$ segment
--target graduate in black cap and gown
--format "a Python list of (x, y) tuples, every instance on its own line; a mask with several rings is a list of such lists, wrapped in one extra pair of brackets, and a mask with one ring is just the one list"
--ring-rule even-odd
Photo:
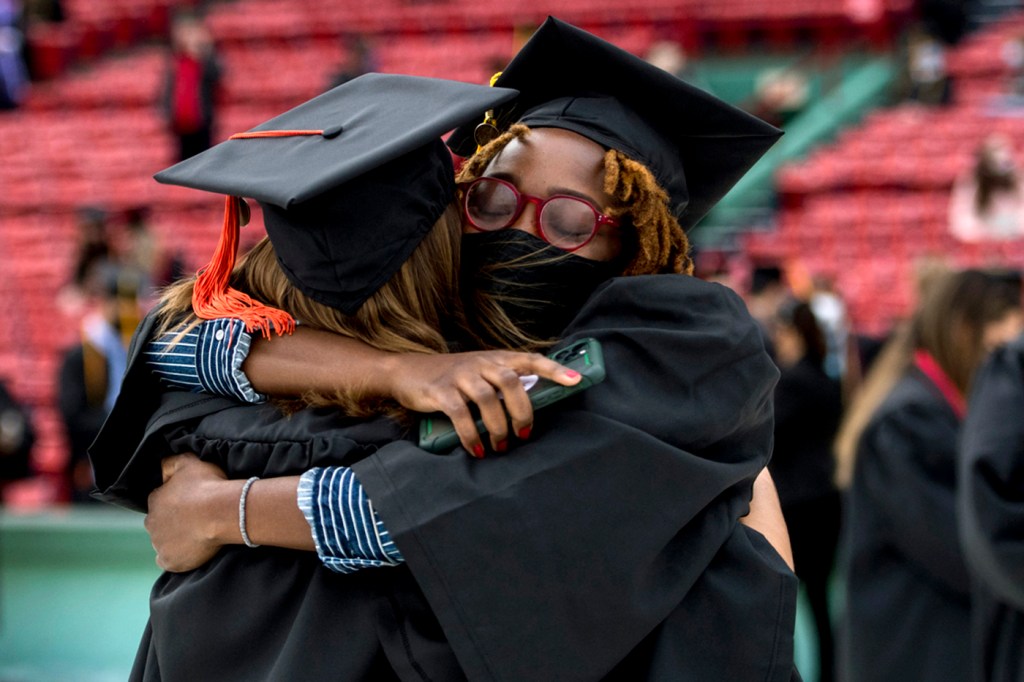
[[(448, 658), (437, 652), (450, 650), (468, 679), (790, 679), (795, 578), (763, 536), (736, 523), (747, 510), (752, 482), (768, 460), (771, 426), (770, 394), (776, 375), (754, 324), (734, 293), (689, 277), (618, 278), (598, 289), (565, 331), (566, 340), (595, 335), (605, 344), (610, 379), (538, 421), (536, 434), (507, 457), (432, 456), (400, 440), (352, 464), (430, 607), (414, 604), (409, 594), (388, 603), (398, 622), (415, 629), (412, 669)], [(115, 466), (124, 447), (102, 437), (93, 449), (105, 496), (122, 501), (153, 484), (151, 459), (169, 442), (209, 457), (212, 432), (239, 426), (219, 412), (204, 420), (199, 431), (175, 432), (195, 408), (179, 409), (166, 400), (132, 457), (151, 473), (149, 478)], [(734, 162), (705, 211), (775, 138), (774, 130), (738, 116), (750, 137), (761, 135), (760, 150)], [(677, 272), (686, 260), (682, 229), (663, 252), (665, 272)], [(555, 22), (546, 33), (565, 31), (600, 51), (610, 48), (588, 34)], [(429, 618), (417, 620), (425, 611), (435, 617), (445, 642), (430, 638)], [(670, 409), (653, 410), (652, 395), (675, 402)], [(630, 214), (624, 210), (637, 234), (643, 231), (643, 216)], [(642, 245), (633, 244), (630, 263), (643, 261)], [(258, 499), (260, 481), (252, 487), (254, 510)], [(544, 249), (553, 238), (535, 237)], [(541, 232), (551, 226), (538, 217)], [(607, 153), (598, 154), (598, 171)]]
[(972, 680), (979, 682), (1021, 682), (1024, 678), (1024, 513), (1024, 386), (1024, 337), (1019, 337), (1005, 347), (995, 351), (976, 377), (963, 427), (958, 475), (958, 518), (961, 541), (972, 577), (971, 626)]
[(922, 288), (922, 297), (908, 327), (898, 330), (871, 369), (861, 393), (847, 411), (837, 442), (849, 446), (837, 448), (840, 481), (847, 481), (840, 555), (841, 575), (845, 576), (845, 602), (840, 638), (840, 678), (853, 682), (895, 682), (911, 679), (957, 682), (971, 678), (970, 631), (972, 600), (965, 547), (959, 542), (957, 512), (958, 443), (966, 405), (965, 398), (975, 373), (989, 351), (1017, 334), (1021, 327), (1020, 285), (981, 270), (939, 273)]

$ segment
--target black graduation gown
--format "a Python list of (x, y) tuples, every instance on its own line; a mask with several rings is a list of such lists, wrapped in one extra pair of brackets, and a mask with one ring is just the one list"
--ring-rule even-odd
[(974, 680), (988, 682), (1024, 682), (1024, 519), (1024, 336), (995, 352), (976, 378), (962, 434), (958, 507), (961, 535), (974, 581), (972, 595), (972, 644)]
[(962, 682), (969, 676), (969, 581), (956, 529), (955, 506), (956, 453), (960, 421), (933, 383), (916, 368), (911, 368), (885, 399), (863, 433), (858, 448), (854, 477), (846, 502), (848, 515), (844, 524), (843, 557), (847, 582), (843, 660), (848, 682), (875, 682), (917, 680)]
[[(603, 344), (609, 379), (563, 405), (539, 413), (533, 437), (506, 456), (475, 460), (459, 450), (448, 456), (431, 455), (400, 439), (377, 449), (387, 422), (352, 424), (309, 409), (287, 420), (266, 406), (228, 408), (207, 401), (208, 416), (198, 423), (188, 397), (166, 396), (136, 450), (111, 453), (94, 446), (93, 458), (121, 457), (122, 471), (99, 482), (108, 500), (142, 502), (133, 483), (147, 480), (129, 470), (153, 467), (166, 452), (193, 450), (225, 467), (231, 476), (295, 473), (325, 462), (351, 464), (407, 561), (406, 567), (365, 571), (356, 582), (313, 565), (308, 575), (319, 575), (306, 593), (264, 556), (295, 556), (282, 550), (228, 548), (201, 570), (178, 576), (164, 575), (154, 590), (151, 629), (139, 661), (146, 676), (159, 665), (160, 679), (171, 679), (165, 659), (179, 664), (195, 646), (210, 650), (209, 658), (229, 662), (217, 677), (259, 679), (306, 676), (304, 665), (339, 637), (354, 649), (329, 663), (337, 679), (388, 679), (366, 675), (385, 658), (400, 679), (561, 680), (790, 680), (796, 579), (763, 537), (736, 522), (747, 510), (752, 481), (768, 459), (772, 433), (771, 393), (777, 374), (741, 301), (725, 288), (683, 276), (615, 279), (593, 297), (567, 332), (569, 339), (595, 335)], [(285, 581), (293, 593), (266, 603), (259, 597), (263, 580), (277, 593)], [(276, 663), (249, 664), (248, 650), (277, 653)], [(249, 583), (239, 590), (230, 577), (244, 568)], [(291, 634), (317, 630), (316, 647)], [(334, 613), (362, 613), (360, 620), (341, 623)], [(317, 560), (307, 555), (292, 560), (303, 564)]]

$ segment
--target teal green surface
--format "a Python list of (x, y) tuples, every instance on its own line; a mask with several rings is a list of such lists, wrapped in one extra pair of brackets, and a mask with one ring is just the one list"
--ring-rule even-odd
[(72, 680), (85, 682), (127, 679), (148, 614), (148, 594), (159, 572), (139, 515), (111, 508), (81, 508), (36, 515), (0, 514), (0, 680), (7, 682), (42, 682)]

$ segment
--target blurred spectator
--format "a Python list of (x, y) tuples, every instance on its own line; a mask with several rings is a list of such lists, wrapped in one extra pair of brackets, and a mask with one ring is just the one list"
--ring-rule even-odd
[(171, 275), (168, 271), (169, 266), (158, 241), (150, 228), (148, 208), (136, 207), (125, 212), (125, 240), (119, 261), (122, 268), (135, 276), (139, 284), (138, 296), (143, 307), (148, 309), (158, 287), (169, 284)]
[(997, 350), (978, 374), (971, 395), (961, 441), (958, 486), (958, 517), (960, 536), (972, 577), (972, 645), (974, 664), (974, 680), (987, 682), (1024, 680), (1024, 532), (1024, 485), (1024, 384), (1024, 335), (1001, 349)]
[(783, 280), (783, 273), (780, 267), (773, 265), (763, 265), (755, 267), (752, 273), (750, 285), (744, 298), (750, 313), (760, 326), (763, 332), (766, 346), (770, 354), (774, 355), (774, 351), (771, 331), (777, 312), (782, 304), (790, 295), (789, 288)]
[(20, 28), (22, 26), (20, 0), (0, 0), (0, 110), (17, 108), (23, 101), (27, 88), (29, 76), (23, 57), (24, 36)]
[(114, 263), (114, 253), (108, 229), (108, 217), (106, 211), (98, 207), (89, 206), (79, 209), (77, 215), (77, 240), (70, 278), (58, 294), (58, 306), (67, 316), (76, 317), (82, 313), (86, 301), (85, 288), (86, 282), (92, 272), (108, 267)]
[(809, 101), (809, 86), (806, 75), (800, 70), (790, 68), (768, 69), (758, 77), (753, 98), (753, 103), (749, 108), (753, 114), (782, 129), (806, 107)]
[(3, 498), (3, 491), (7, 483), (29, 476), (32, 472), (30, 458), (35, 435), (28, 410), (11, 395), (4, 384), (0, 381), (0, 502)]
[(903, 71), (901, 75), (901, 98), (928, 106), (949, 105), (952, 100), (952, 80), (947, 68), (945, 45), (921, 27), (916, 25), (907, 32), (903, 53)]
[(699, 71), (695, 62), (689, 58), (681, 44), (675, 41), (667, 40), (661, 40), (652, 44), (647, 53), (645, 59), (653, 65), (685, 81), (710, 92), (713, 92)]
[(949, 230), (959, 240), (971, 242), (1017, 238), (1024, 235), (1024, 195), (1014, 151), (1008, 138), (998, 134), (992, 134), (985, 139), (976, 151), (974, 164), (955, 181), (951, 194), (949, 212)]
[(348, 46), (344, 53), (342, 61), (330, 78), (328, 85), (330, 89), (366, 73), (377, 71), (377, 62), (372, 45), (366, 37), (357, 35), (348, 40)]
[(957, 445), (967, 394), (976, 370), (991, 349), (1021, 332), (1020, 283), (977, 270), (930, 276), (910, 324), (901, 328), (883, 350), (845, 416), (837, 441), (838, 483), (847, 487), (841, 556), (847, 581), (841, 674), (848, 682), (922, 680), (959, 682), (970, 679), (969, 632), (970, 611), (969, 580), (957, 532), (955, 510)]
[(846, 306), (843, 300), (835, 290), (834, 282), (831, 278), (819, 273), (811, 278), (811, 291), (809, 297), (809, 303), (825, 337), (827, 350), (824, 366), (826, 373), (834, 379), (840, 380), (844, 377), (847, 363), (848, 341), (849, 333)]
[(1019, 103), (1024, 101), (1024, 35), (1018, 35), (1004, 44), (1002, 52), (1003, 60), (1009, 70), (1009, 80), (1006, 94), (1012, 97)]
[(796, 573), (804, 585), (814, 620), (818, 644), (819, 682), (831, 682), (834, 678), (834, 647), (829, 604), (829, 583), (834, 564), (841, 518), (839, 493), (834, 484), (832, 446), (842, 413), (841, 384), (827, 375), (824, 368), (828, 350), (825, 337), (810, 306), (791, 299), (780, 306), (774, 322), (772, 335), (776, 361), (782, 373), (775, 391), (775, 443), (770, 469), (776, 484), (791, 541)]
[(162, 99), (165, 118), (169, 129), (177, 139), (179, 148), (178, 159), (183, 160), (210, 148), (216, 110), (217, 91), (222, 77), (221, 68), (212, 37), (200, 17), (191, 13), (183, 13), (175, 16), (171, 29), (171, 55), (163, 78)]
[(90, 311), (82, 320), (82, 341), (64, 353), (59, 372), (59, 406), (70, 448), (66, 471), (66, 478), (72, 502), (90, 501), (89, 493), (93, 490), (92, 473), (86, 450), (100, 429), (117, 396), (127, 360), (127, 342), (142, 316), (135, 297), (138, 283), (132, 276), (114, 268), (97, 268), (90, 272), (85, 287)]

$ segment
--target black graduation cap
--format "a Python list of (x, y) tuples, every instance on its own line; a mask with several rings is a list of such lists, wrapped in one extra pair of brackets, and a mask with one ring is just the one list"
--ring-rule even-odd
[(440, 137), (457, 126), (477, 119), (487, 110), (510, 100), (516, 91), (430, 78), (372, 73), (353, 79), (287, 112), (156, 174), (159, 182), (227, 194), (224, 231), (215, 257), (198, 278), (192, 306), (200, 318), (235, 317), (245, 320), (249, 329), (290, 328), (290, 317), (258, 303), (227, 286), (238, 243), (240, 196), (255, 199), (263, 208), (265, 226), (284, 272), (297, 288), (312, 299), (351, 314), (400, 268), (455, 196), (452, 157)]
[[(493, 85), (520, 90), (521, 96), (493, 112), (497, 128), (503, 131), (518, 121), (532, 127), (556, 127), (576, 132), (608, 148), (613, 148), (646, 165), (669, 194), (673, 212), (685, 230), (693, 227), (779, 138), (782, 131), (622, 49), (563, 21), (549, 17), (497, 78)], [(449, 146), (460, 156), (470, 156), (476, 149), (473, 124), (458, 128), (449, 139)]]

